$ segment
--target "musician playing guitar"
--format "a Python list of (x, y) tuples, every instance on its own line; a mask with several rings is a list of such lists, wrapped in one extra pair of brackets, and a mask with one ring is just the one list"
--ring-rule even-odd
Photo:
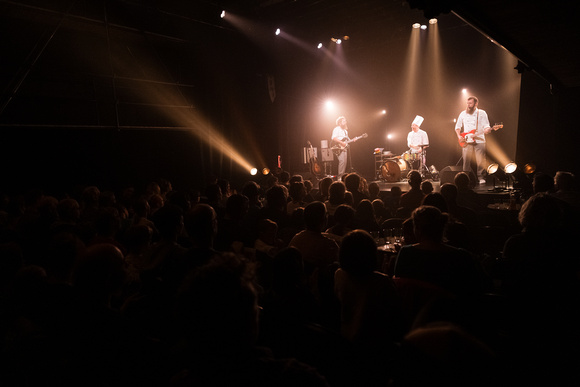
[(333, 143), (337, 146), (341, 148), (342, 151), (336, 153), (338, 161), (338, 176), (342, 176), (346, 172), (347, 158), (347, 151), (348, 153), (347, 145), (351, 142), (358, 140), (360, 138), (357, 138), (350, 140), (348, 134), (348, 130), (347, 121), (344, 116), (341, 116), (336, 119), (336, 126), (333, 130), (331, 138)]
[(486, 144), (485, 135), (490, 133), (492, 130), (496, 130), (504, 125), (497, 125), (492, 128), (490, 125), (487, 113), (483, 110), (478, 108), (478, 99), (471, 95), (467, 100), (467, 105), (466, 109), (460, 113), (455, 126), (455, 130), (459, 143), (462, 147), (463, 171), (472, 171), (471, 164), (475, 158), (478, 179), (480, 184), (486, 184), (483, 174), (484, 168), (486, 168)]

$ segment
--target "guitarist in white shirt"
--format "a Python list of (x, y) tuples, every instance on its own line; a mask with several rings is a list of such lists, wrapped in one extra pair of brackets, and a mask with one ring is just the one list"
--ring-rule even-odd
[(485, 167), (486, 155), (485, 157), (486, 146), (485, 134), (489, 134), (492, 130), (489, 121), (487, 113), (483, 110), (477, 108), (478, 100), (474, 95), (467, 98), (467, 109), (461, 112), (456, 122), (455, 129), (460, 145), (462, 146), (463, 166), (463, 171), (472, 171), (471, 164), (474, 157), (477, 165), (477, 176), (481, 185), (487, 183), (483, 177), (483, 171)]
[(341, 116), (336, 119), (336, 126), (333, 130), (331, 140), (336, 144), (345, 149), (338, 154), (337, 153), (338, 165), (338, 177), (342, 176), (346, 172), (347, 156), (347, 151), (348, 151), (346, 147), (348, 143), (346, 141), (349, 139), (348, 134), (348, 130), (346, 118), (343, 116)]

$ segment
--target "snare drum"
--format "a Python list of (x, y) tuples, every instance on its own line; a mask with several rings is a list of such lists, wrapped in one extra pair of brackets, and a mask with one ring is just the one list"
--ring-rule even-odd
[(400, 181), (401, 175), (401, 170), (397, 161), (389, 160), (384, 163), (381, 167), (381, 174), (382, 178), (388, 182), (396, 182)]
[(406, 152), (402, 154), (401, 158), (408, 162), (414, 161), (415, 160), (419, 160), (421, 154), (419, 153), (413, 153), (409, 151), (406, 151)]

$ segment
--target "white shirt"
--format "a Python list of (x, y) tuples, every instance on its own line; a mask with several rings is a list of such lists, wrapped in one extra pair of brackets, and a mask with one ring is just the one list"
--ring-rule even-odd
[(339, 140), (344, 141), (346, 137), (347, 139), (348, 137), (348, 132), (347, 130), (340, 127), (341, 126), (336, 126), (333, 130), (331, 139), (339, 138)]
[[(486, 111), (477, 108), (473, 114), (468, 114), (465, 110), (461, 112), (456, 122), (455, 129), (461, 129), (463, 126), (463, 133), (467, 133), (475, 129), (473, 136), (472, 136), (476, 143), (485, 143), (485, 138), (484, 129), (490, 127), (489, 121)], [(469, 138), (467, 138), (471, 136), (466, 134), (466, 141), (471, 142)]]
[(408, 134), (407, 141), (409, 148), (411, 148), (411, 153), (419, 153), (422, 151), (412, 148), (411, 147), (411, 145), (415, 146), (424, 145), (428, 145), (429, 143), (428, 135), (427, 134), (424, 130), (418, 129), (417, 133), (413, 130)]

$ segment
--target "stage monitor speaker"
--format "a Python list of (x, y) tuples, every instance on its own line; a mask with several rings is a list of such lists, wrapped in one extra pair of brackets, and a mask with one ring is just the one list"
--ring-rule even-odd
[[(447, 166), (439, 172), (440, 184), (441, 185), (448, 183), (454, 184), (454, 178), (458, 173), (463, 171), (462, 166)], [(473, 188), (477, 185), (477, 179), (473, 171), (465, 171), (468, 175), (470, 179), (470, 187)]]

